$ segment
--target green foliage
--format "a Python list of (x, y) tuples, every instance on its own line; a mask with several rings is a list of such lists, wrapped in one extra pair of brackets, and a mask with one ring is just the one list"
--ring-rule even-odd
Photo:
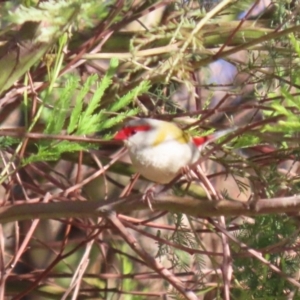
[[(283, 251), (283, 248), (290, 249), (296, 246), (297, 242), (297, 237), (294, 232), (297, 232), (297, 224), (287, 216), (273, 216), (269, 215), (265, 216), (256, 217), (254, 224), (244, 223), (242, 228), (237, 235), (240, 241), (246, 243), (249, 248), (253, 248), (265, 253), (264, 258), (279, 268), (290, 277), (299, 269), (300, 259), (299, 255), (295, 255), (291, 256), (289, 250)], [(287, 290), (293, 289), (290, 283), (270, 269), (267, 265), (263, 264), (258, 260), (252, 257), (247, 257), (243, 256), (235, 258), (234, 269), (235, 277), (242, 285), (246, 285), (250, 291), (244, 291), (245, 294), (252, 295), (253, 299), (267, 299), (267, 297), (280, 297), (284, 296)], [(271, 298), (275, 300), (280, 298)], [(236, 295), (240, 292), (237, 290)]]
[[(127, 257), (122, 255), (118, 255), (120, 262), (121, 260), (122, 265), (121, 269), (123, 274), (130, 274), (134, 272), (134, 265), (131, 260)], [(135, 282), (131, 279), (124, 279), (122, 286), (124, 291), (130, 291), (138, 289), (138, 286), (136, 282)], [(136, 296), (132, 295), (127, 295), (125, 294), (123, 298), (125, 299), (123, 300), (141, 300), (141, 297), (137, 295)], [(121, 249), (123, 253), (130, 253), (130, 250), (128, 246), (129, 245), (123, 244)]]
[(68, 81), (65, 87), (61, 93), (61, 95), (48, 117), (46, 129), (45, 129), (44, 133), (49, 134), (56, 134), (60, 133), (64, 126), (71, 102), (71, 97), (77, 87), (77, 83), (74, 79)]
[(14, 9), (2, 10), (1, 15), (2, 19), (9, 23), (13, 27), (12, 25), (16, 25), (20, 28), (18, 32), (10, 32), (6, 37), (6, 32), (7, 28), (0, 31), (0, 35), (7, 41), (0, 45), (0, 69), (4, 70), (1, 75), (0, 82), (0, 93), (8, 89), (18, 80), (45, 55), (47, 51), (60, 37), (65, 35), (67, 30), (71, 27), (81, 10), (82, 6), (80, 1), (52, 1), (43, 1), (37, 6), (30, 6), (31, 2), (27, 1), (26, 6), (21, 5)]
[(245, 148), (256, 145), (261, 143), (261, 141), (262, 141), (260, 137), (250, 134), (244, 134), (233, 140), (233, 144), (232, 142), (231, 145), (234, 149), (238, 149)]
[(0, 149), (4, 149), (8, 147), (12, 146), (19, 143), (18, 139), (6, 136), (1, 136), (0, 139)]
[(264, 126), (266, 131), (279, 131), (283, 132), (287, 134), (287, 136), (300, 131), (299, 114), (294, 112), (299, 111), (300, 105), (300, 97), (294, 97), (285, 87), (281, 87), (281, 92), (284, 98), (284, 103), (282, 100), (278, 100), (274, 101), (271, 105), (275, 112), (274, 115), (281, 115), (285, 116), (284, 120), (281, 120), (278, 122), (279, 126), (273, 127), (275, 126), (268, 125)]
[(68, 21), (78, 14), (79, 11), (83, 8), (80, 0), (76, 0), (68, 1), (63, 0), (57, 1), (51, 0), (46, 2), (41, 2), (38, 7), (28, 6), (19, 6), (15, 11), (11, 11), (7, 17), (7, 21), (16, 24), (23, 24), (26, 22), (45, 22), (46, 19), (48, 23), (51, 22), (51, 26), (42, 26), (40, 32), (37, 38), (39, 42), (49, 42), (52, 38), (55, 35), (59, 32), (61, 32), (61, 27), (65, 25)]
[[(181, 214), (177, 214), (172, 217), (177, 229), (173, 233), (169, 235), (165, 235), (163, 238), (170, 241), (188, 248), (197, 249), (203, 245), (198, 245), (197, 239), (194, 232), (188, 232), (189, 227), (185, 225), (185, 215)], [(180, 249), (174, 248), (166, 244), (159, 244), (158, 252), (156, 257), (166, 256), (168, 260), (172, 263), (172, 265), (182, 271), (187, 271), (192, 263), (191, 256), (184, 251)], [(206, 265), (202, 256), (198, 254), (193, 254), (193, 263), (199, 267), (196, 268), (201, 275), (201, 269)]]
[[(285, 117), (278, 122), (278, 126), (266, 125), (265, 127), (265, 131), (278, 132), (284, 132), (286, 135), (286, 137), (291, 136), (291, 134), (296, 133), (300, 131), (300, 121), (299, 123), (300, 115), (299, 113), (300, 109), (300, 98), (298, 94), (300, 83), (300, 73), (299, 68), (294, 67), (289, 70), (290, 83), (283, 83), (280, 88), (280, 92), (284, 100), (278, 99), (272, 101), (271, 107), (273, 108), (274, 112), (265, 112), (266, 115), (271, 116), (281, 115)], [(295, 52), (299, 56), (295, 62), (295, 64), (299, 65), (300, 53), (300, 41), (296, 38), (294, 34), (290, 34), (289, 37), (290, 42)], [(270, 98), (278, 95), (275, 93), (270, 93)], [(294, 87), (291, 89), (292, 85)]]
[[(134, 100), (139, 94), (148, 93), (139, 103), (149, 116), (161, 114), (167, 119), (184, 116), (201, 119), (200, 110), (204, 118), (194, 131), (212, 125), (226, 126), (219, 117), (225, 113), (234, 124), (247, 124), (249, 110), (264, 111), (266, 117), (285, 116), (279, 123), (265, 126), (262, 131), (243, 133), (211, 158), (223, 167), (205, 168), (210, 180), (219, 183), (218, 177), (233, 175), (237, 187), (226, 186), (221, 192), (224, 197), (233, 200), (242, 192), (246, 198), (253, 191), (253, 198), (299, 194), (298, 171), (279, 170), (281, 158), (290, 159), (290, 141), (299, 130), (299, 70), (300, 46), (298, 35), (299, 14), (289, 10), (296, 1), (275, 1), (263, 19), (255, 16), (250, 20), (237, 21), (235, 17), (252, 6), (253, 1), (228, 1), (223, 9), (208, 16), (219, 4), (214, 1), (178, 1), (167, 3), (163, 8), (160, 1), (138, 1), (60, 0), (52, 1), (22, 0), (23, 6), (16, 8), (9, 0), (0, 7), (2, 40), (0, 66), (3, 71), (0, 80), (0, 91), (8, 94), (3, 95), (3, 107), (10, 103), (14, 104), (24, 88), (25, 128), (31, 133), (45, 124), (44, 139), (36, 141), (36, 153), (32, 154), (31, 139), (25, 139), (14, 146), (16, 139), (0, 138), (0, 147), (16, 151), (3, 169), (1, 179), (7, 192), (7, 198), (15, 195), (15, 186), (22, 183), (24, 175), (19, 173), (18, 156), (25, 157), (23, 164), (40, 161), (57, 161), (64, 153), (87, 150), (95, 147), (87, 142), (75, 142), (67, 140), (69, 135), (88, 139), (87, 135), (98, 133), (102, 139), (110, 138), (113, 127), (128, 117), (136, 115), (139, 111)], [(131, 292), (151, 292), (152, 278), (161, 276), (150, 271), (151, 263), (133, 259), (131, 249), (117, 237), (118, 227), (110, 231), (109, 223), (102, 222), (96, 225), (101, 230), (95, 241), (95, 256), (84, 257), (90, 268), (85, 270), (79, 264), (86, 251), (79, 250), (70, 257), (61, 259), (53, 274), (46, 266), (41, 267), (45, 284), (38, 287), (48, 291), (53, 297), (82, 297), (146, 299)], [(222, 257), (205, 256), (213, 265), (204, 264), (203, 254), (189, 254), (197, 249), (222, 251), (220, 239), (210, 244), (200, 241), (198, 229), (203, 227), (199, 220), (187, 220), (183, 214), (179, 214), (167, 221), (176, 225), (176, 230), (167, 232), (161, 240), (157, 256), (166, 258), (175, 277), (178, 271), (194, 272), (196, 276), (178, 277), (199, 296), (214, 288), (215, 299), (222, 299), (222, 274), (214, 274), (214, 267), (222, 267)], [(280, 216), (253, 217), (255, 224), (244, 224), (237, 237), (248, 246), (261, 251), (266, 259), (293, 277), (300, 261), (296, 246), (298, 227), (288, 217)], [(286, 299), (284, 292), (293, 290), (284, 277), (280, 277), (255, 258), (251, 258), (242, 250), (232, 245), (232, 262), (235, 269), (230, 287), (230, 299)], [(228, 60), (242, 72), (246, 82), (240, 88), (238, 75), (233, 88), (216, 80), (209, 80), (209, 63), (219, 58)], [(213, 107), (214, 93), (218, 90), (224, 91), (232, 98), (247, 89), (249, 83), (262, 88), (257, 98), (240, 106), (226, 100), (219, 106)], [(280, 132), (283, 138), (277, 143), (288, 150), (275, 153), (264, 153), (262, 159), (244, 156), (234, 150), (261, 144), (274, 145), (268, 134)], [(90, 231), (94, 223), (79, 219), (72, 219), (63, 244), (69, 250), (69, 245), (79, 242), (83, 246), (82, 234)], [(38, 193), (28, 182), (21, 186), (27, 194), (27, 203), (39, 193), (58, 190), (56, 185), (36, 174), (31, 169), (30, 176), (40, 185)], [(189, 196), (207, 199), (204, 188), (197, 182), (199, 190), (189, 188)], [(166, 280), (162, 280), (163, 293), (173, 293), (177, 300), (181, 297)], [(111, 184), (118, 180), (108, 174), (107, 178), (110, 184), (104, 183), (107, 195), (111, 195)], [(148, 22), (162, 7), (164, 11), (157, 23)], [(82, 279), (73, 284), (73, 273), (83, 270)], [(17, 276), (9, 277), (8, 284), (25, 281)], [(120, 64), (114, 58), (105, 74), (107, 59), (119, 56)], [(43, 241), (38, 247), (52, 248), (53, 242)], [(174, 100), (183, 85), (188, 92), (179, 95), (177, 104)], [(14, 258), (13, 248), (8, 245), (7, 253)], [(179, 247), (168, 246), (168, 240), (176, 243)], [(285, 33), (286, 28), (293, 29), (294, 35)], [(49, 163), (48, 168), (52, 168), (55, 177), (56, 167)], [(136, 233), (137, 244), (141, 242), (140, 235)], [(86, 77), (93, 70), (99, 74)], [(230, 218), (226, 218), (226, 225), (232, 225)], [(248, 53), (241, 59), (238, 55), (242, 52)], [(106, 273), (103, 277), (98, 276), (100, 270)], [(300, 153), (293, 153), (296, 162)], [(115, 149), (107, 149), (107, 153), (112, 154)], [(140, 24), (145, 30), (133, 27)], [(204, 266), (208, 273), (201, 274)], [(227, 72), (222, 70), (221, 75), (225, 77)], [(133, 275), (129, 280), (124, 274)], [(148, 94), (150, 82), (153, 88)], [(32, 245), (26, 248), (30, 254)], [(281, 97), (285, 100), (271, 100)], [(30, 265), (24, 256), (24, 263)], [(121, 162), (117, 174), (123, 166)], [(123, 254), (119, 254), (120, 244)], [(212, 7), (203, 6), (204, 2)]]
[[(118, 60), (113, 58), (108, 71), (98, 84), (98, 75), (94, 74), (89, 77), (81, 88), (77, 78), (72, 76), (61, 91), (59, 97), (55, 103), (53, 108), (47, 115), (47, 125), (44, 131), (46, 135), (60, 134), (66, 128), (68, 135), (87, 135), (109, 129), (123, 121), (128, 117), (133, 116), (138, 113), (138, 109), (134, 108), (126, 108), (137, 96), (148, 91), (150, 84), (146, 81), (142, 81), (137, 87), (118, 99), (106, 109), (100, 107), (102, 98), (105, 92), (112, 84), (112, 80), (118, 66)], [(24, 165), (36, 161), (57, 160), (64, 152), (72, 152), (89, 149), (93, 147), (91, 144), (86, 143), (70, 142), (66, 140), (64, 141), (41, 141), (37, 144), (38, 152), (23, 161)], [(75, 105), (72, 109), (72, 98), (77, 90), (79, 90), (75, 100)], [(93, 93), (91, 98), (86, 105), (83, 99)], [(109, 138), (112, 136), (106, 134), (105, 138)], [(115, 116), (111, 115), (116, 112), (120, 112)], [(120, 110), (126, 110), (121, 113)]]
[(62, 154), (66, 152), (74, 152), (93, 148), (93, 145), (90, 145), (86, 143), (77, 143), (66, 141), (62, 141), (60, 142), (55, 142), (57, 143), (52, 142), (50, 145), (46, 142), (43, 142), (39, 144), (37, 144), (38, 150), (37, 154), (31, 156), (23, 161), (23, 165), (25, 165), (32, 162), (39, 161), (54, 161), (59, 159), (61, 155)]

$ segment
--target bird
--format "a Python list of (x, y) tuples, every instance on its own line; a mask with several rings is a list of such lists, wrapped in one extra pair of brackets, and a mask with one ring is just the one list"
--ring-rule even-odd
[(235, 127), (219, 131), (209, 135), (197, 137), (193, 137), (188, 133), (179, 128), (175, 123), (151, 118), (141, 118), (130, 120), (121, 130), (116, 133), (113, 140), (122, 140), (127, 148), (131, 161), (135, 169), (145, 178), (153, 182), (160, 184), (168, 184), (183, 171), (181, 170), (194, 164), (199, 160), (201, 153), (201, 149), (210, 142), (215, 140), (222, 136), (227, 134), (236, 129)]

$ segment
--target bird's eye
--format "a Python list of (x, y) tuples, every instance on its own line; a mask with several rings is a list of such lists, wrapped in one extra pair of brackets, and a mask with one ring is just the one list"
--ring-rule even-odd
[(129, 137), (135, 135), (136, 133), (141, 132), (147, 131), (151, 128), (147, 125), (139, 125), (137, 126), (127, 127), (123, 129), (127, 137)]
[(137, 130), (133, 129), (131, 131), (131, 135), (135, 135), (137, 132)]

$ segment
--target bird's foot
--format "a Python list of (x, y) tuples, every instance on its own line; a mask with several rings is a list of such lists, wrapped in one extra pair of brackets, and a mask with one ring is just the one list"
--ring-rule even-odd
[(157, 186), (158, 185), (154, 185), (152, 186), (146, 190), (142, 198), (142, 200), (146, 202), (150, 210), (153, 211), (153, 208), (151, 202), (153, 199), (155, 194), (155, 190)]

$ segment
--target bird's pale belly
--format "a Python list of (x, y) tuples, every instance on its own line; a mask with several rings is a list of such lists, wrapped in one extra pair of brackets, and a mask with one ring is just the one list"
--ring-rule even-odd
[(133, 164), (136, 169), (141, 175), (150, 180), (162, 184), (166, 184), (173, 180), (180, 172), (182, 168), (193, 163), (197, 161), (199, 157), (199, 152), (197, 148), (192, 148), (188, 145), (183, 145), (183, 144), (178, 147), (178, 142), (175, 146), (171, 143), (164, 143), (154, 147), (149, 148), (145, 147), (141, 149), (132, 149), (129, 153)]

